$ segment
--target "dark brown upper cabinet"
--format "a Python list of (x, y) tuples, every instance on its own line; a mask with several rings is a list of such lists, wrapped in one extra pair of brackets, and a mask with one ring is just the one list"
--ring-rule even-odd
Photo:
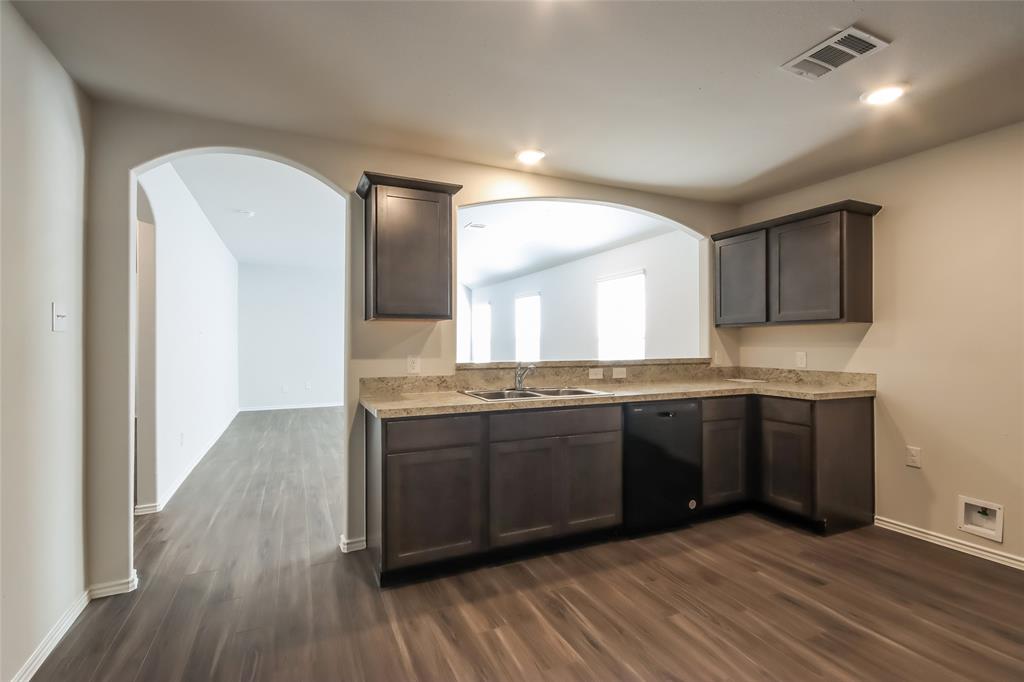
[(880, 206), (852, 200), (847, 200), (713, 235), (716, 254), (716, 326), (809, 322), (872, 322), (872, 217), (881, 210)]
[(368, 172), (364, 172), (357, 187), (357, 194), (365, 200), (365, 319), (409, 319), (440, 320), (453, 319), (452, 284), (453, 265), (452, 242), (452, 196), (462, 188), (457, 185)]
[(764, 230), (752, 233), (739, 235), (715, 242), (716, 268), (717, 277), (716, 288), (716, 324), (753, 324), (766, 322), (766, 279), (765, 275), (766, 259), (766, 235)]

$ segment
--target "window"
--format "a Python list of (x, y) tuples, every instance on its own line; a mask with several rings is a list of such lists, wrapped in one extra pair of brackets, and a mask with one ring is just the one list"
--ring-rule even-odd
[(489, 303), (472, 305), (471, 338), (471, 352), (472, 362), (491, 362), (491, 307)]
[(641, 271), (604, 279), (597, 282), (598, 360), (622, 360), (643, 359), (645, 355), (645, 344), (646, 326), (645, 273)]
[(534, 362), (540, 360), (541, 304), (539, 294), (515, 298), (515, 353), (517, 362)]

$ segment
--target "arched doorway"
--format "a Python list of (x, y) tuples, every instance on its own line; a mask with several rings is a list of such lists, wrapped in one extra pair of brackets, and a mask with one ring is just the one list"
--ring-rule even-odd
[[(208, 503), (211, 496), (220, 496), (215, 509), (234, 510), (229, 519), (256, 512), (234, 502), (255, 486), (241, 487), (236, 479), (247, 476), (243, 454), (276, 457), (276, 479), (264, 479), (267, 487), (297, 484), (301, 457), (308, 455), (310, 444), (290, 440), (290, 433), (338, 428), (337, 443), (344, 442), (342, 408), (345, 393), (344, 340), (345, 315), (347, 194), (313, 171), (281, 157), (246, 149), (201, 148), (164, 156), (132, 170), (132, 213), (139, 226), (134, 261), (132, 336), (136, 450), (133, 475), (136, 483), (135, 513), (138, 518), (164, 509), (179, 490), (189, 504)], [(209, 465), (202, 486), (190, 490), (185, 481), (215, 454), (221, 460)], [(211, 517), (211, 546), (231, 546), (230, 530), (217, 530)], [(252, 431), (274, 435), (276, 451), (269, 453)], [(329, 526), (332, 521), (326, 498), (320, 502)], [(337, 528), (330, 529), (330, 550), (336, 549)], [(325, 457), (325, 465), (343, 466), (339, 452), (336, 463)], [(145, 232), (143, 218), (151, 220), (149, 234)], [(218, 478), (229, 467), (235, 475)], [(281, 453), (296, 455), (289, 464)], [(150, 520), (137, 518), (143, 529)], [(345, 495), (339, 485), (332, 493)]]

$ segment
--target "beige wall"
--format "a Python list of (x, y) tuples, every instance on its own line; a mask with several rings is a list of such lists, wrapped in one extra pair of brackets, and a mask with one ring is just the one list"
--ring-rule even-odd
[[(877, 373), (876, 434), (877, 515), (1021, 557), (1024, 550), (1024, 274), (1024, 124), (1018, 124), (740, 208), (742, 223), (752, 222), (846, 198), (860, 199), (885, 206), (874, 222), (874, 323), (870, 325), (831, 325), (744, 329), (738, 338), (742, 365), (794, 367), (794, 351), (805, 350), (809, 368)], [(956, 497), (959, 493), (1005, 504), (1005, 541), (1001, 545), (956, 529)], [(904, 465), (906, 444), (922, 447), (923, 469), (910, 469)]]
[[(346, 537), (356, 539), (363, 535), (363, 461), (360, 420), (356, 419), (358, 380), (361, 376), (402, 374), (407, 354), (421, 355), (424, 374), (453, 372), (455, 359), (455, 323), (369, 322), (362, 321), (362, 203), (353, 191), (363, 169), (464, 184), (464, 188), (456, 197), (456, 205), (522, 197), (568, 197), (621, 203), (657, 213), (706, 234), (733, 226), (736, 215), (733, 207), (657, 195), (313, 138), (109, 103), (94, 106), (93, 150), (90, 177), (88, 280), (89, 331), (87, 365), (89, 452), (88, 490), (89, 574), (92, 582), (127, 579), (131, 567), (130, 488), (131, 343), (132, 261), (135, 252), (129, 177), (132, 169), (168, 154), (198, 147), (231, 147), (257, 150), (302, 164), (345, 193), (349, 201), (349, 323), (346, 329), (348, 354), (346, 407), (353, 429), (347, 466), (349, 498), (345, 523)], [(718, 352), (723, 363), (736, 356), (735, 335), (721, 338), (712, 331), (711, 352)]]
[[(7, 2), (0, 4), (2, 31), (2, 136), (0, 268), (0, 334), (3, 343), (0, 352), (0, 499), (2, 526), (0, 645), (0, 679), (9, 680), (24, 666), (51, 629), (72, 606), (81, 605), (85, 589), (83, 518), (83, 255), (87, 106), (67, 74)], [(65, 303), (69, 315), (67, 332), (51, 332), (51, 305), (53, 301)]]

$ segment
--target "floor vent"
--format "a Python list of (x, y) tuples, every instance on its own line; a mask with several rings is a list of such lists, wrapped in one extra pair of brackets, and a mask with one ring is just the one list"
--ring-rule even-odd
[(890, 43), (854, 27), (850, 27), (822, 42), (782, 65), (783, 69), (810, 80), (816, 80), (830, 73), (841, 66), (860, 57), (876, 52), (887, 47)]

